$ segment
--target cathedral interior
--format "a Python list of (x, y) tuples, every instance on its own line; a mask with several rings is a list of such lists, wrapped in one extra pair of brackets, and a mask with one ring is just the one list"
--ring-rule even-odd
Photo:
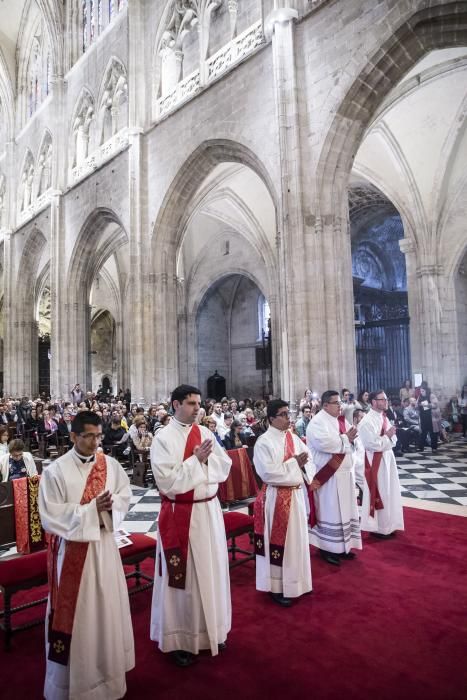
[(331, 386), (357, 391), (382, 386), (395, 393), (404, 380), (420, 374), (445, 398), (460, 390), (467, 376), (467, 172), (467, 60), (466, 3), (420, 0), (410, 2), (298, 0), (137, 0), (2, 0), (0, 7), (0, 138), (1, 384), (5, 395), (67, 397), (76, 382), (93, 391), (100, 385), (129, 389), (142, 404), (161, 399), (180, 381), (191, 381), (207, 392), (207, 379), (218, 370), (231, 397), (278, 395), (297, 403), (307, 387), (320, 392)]

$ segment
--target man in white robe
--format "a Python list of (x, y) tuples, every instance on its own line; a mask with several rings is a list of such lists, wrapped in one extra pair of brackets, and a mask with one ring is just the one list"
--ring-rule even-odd
[(396, 428), (390, 424), (385, 414), (388, 407), (388, 400), (384, 391), (380, 390), (370, 394), (369, 399), (371, 408), (358, 425), (359, 438), (365, 451), (365, 473), (362, 508), (361, 529), (369, 532), (381, 538), (387, 538), (394, 535), (396, 530), (404, 530), (404, 524), (400, 485), (393, 448), (396, 443)]
[[(257, 590), (269, 592), (275, 602), (285, 607), (290, 607), (292, 600), (312, 590), (311, 566), (308, 537), (308, 498), (306, 484), (314, 488), (313, 478), (314, 468), (308, 449), (298, 436), (289, 432), (290, 420), (287, 402), (278, 399), (268, 402), (267, 411), (270, 427), (256, 441), (254, 449), (254, 461), (255, 469), (265, 485), (257, 498), (255, 509), (256, 585)], [(284, 512), (287, 521), (285, 541), (273, 543), (271, 539), (275, 527), (276, 507), (284, 509), (281, 504), (284, 497), (290, 498), (290, 508)], [(258, 534), (258, 518), (263, 519), (259, 526), (265, 531)], [(278, 512), (276, 518), (284, 519), (283, 513)], [(280, 561), (282, 565), (272, 564), (273, 560)]]
[[(164, 499), (159, 521), (151, 618), (151, 639), (158, 642), (161, 652), (172, 652), (175, 663), (181, 667), (191, 665), (200, 650), (210, 649), (213, 656), (226, 647), (227, 635), (231, 628), (231, 603), (228, 552), (224, 522), (217, 494), (218, 484), (227, 480), (232, 461), (207, 428), (195, 423), (200, 406), (200, 390), (189, 385), (182, 385), (173, 391), (171, 399), (174, 417), (169, 424), (157, 432), (151, 447), (151, 463), (157, 487)], [(180, 530), (180, 520), (176, 513), (176, 509), (185, 520), (185, 530)], [(173, 548), (169, 536), (178, 540), (179, 547)], [(168, 520), (175, 528), (161, 526)], [(180, 546), (186, 555), (180, 553)]]
[(316, 523), (310, 532), (310, 543), (319, 548), (321, 557), (330, 564), (339, 566), (342, 558), (352, 559), (356, 556), (351, 549), (362, 549), (362, 545), (353, 468), (354, 441), (357, 435), (357, 429), (346, 421), (344, 416), (340, 416), (341, 404), (338, 391), (328, 390), (322, 395), (322, 409), (310, 422), (307, 428), (307, 444), (311, 452), (316, 469), (315, 479), (320, 483), (319, 487), (313, 494), (316, 511)]
[[(59, 588), (68, 543), (86, 543), (87, 547), (73, 622), (68, 664), (63, 665), (49, 659), (49, 624), (46, 624), (46, 649), (47, 663), (44, 696), (47, 700), (110, 700), (124, 697), (126, 690), (125, 672), (134, 667), (134, 643), (127, 585), (119, 552), (114, 537), (114, 530), (118, 528), (128, 509), (131, 493), (128, 477), (119, 463), (110, 457), (95, 456), (102, 434), (101, 418), (91, 411), (82, 411), (73, 419), (71, 437), (75, 447), (47, 467), (42, 474), (39, 497), (39, 507), (42, 524), (46, 532), (58, 537), (56, 567)], [(101, 493), (88, 503), (80, 504), (92, 478), (97, 460), (106, 459), (105, 483)], [(50, 594), (46, 618), (49, 623), (51, 602)]]

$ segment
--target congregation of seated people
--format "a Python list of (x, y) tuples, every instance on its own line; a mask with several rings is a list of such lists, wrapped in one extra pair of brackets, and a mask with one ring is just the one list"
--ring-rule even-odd
[[(43, 395), (34, 399), (5, 397), (0, 404), (0, 460), (10, 463), (11, 457), (9, 446), (12, 440), (20, 440), (26, 455), (39, 449), (40, 457), (52, 459), (71, 447), (70, 434), (73, 417), (80, 411), (91, 410), (97, 413), (103, 420), (102, 449), (124, 463), (144, 459), (149, 452), (154, 437), (172, 418), (168, 400), (143, 406), (131, 402), (130, 390), (120, 391), (115, 397), (102, 391), (84, 393), (77, 384), (72, 391), (70, 401), (52, 401)], [(426, 381), (414, 389), (408, 379), (401, 387), (398, 395), (391, 393), (387, 415), (396, 428), (397, 443), (394, 449), (396, 456), (430, 447), (435, 453), (440, 443), (449, 441), (449, 432), (454, 429), (461, 430), (465, 439), (467, 427), (467, 386), (442, 407)], [(266, 415), (267, 402), (263, 399), (223, 397), (219, 401), (209, 398), (205, 399), (197, 420), (211, 430), (218, 443), (227, 451), (253, 445), (256, 438), (268, 429), (268, 421)], [(321, 408), (318, 392), (308, 388), (297, 404), (296, 417), (292, 411), (291, 430), (305, 441), (307, 426)], [(341, 413), (349, 423), (357, 425), (360, 418), (370, 409), (367, 388), (360, 390), (356, 395), (346, 388), (340, 391)]]

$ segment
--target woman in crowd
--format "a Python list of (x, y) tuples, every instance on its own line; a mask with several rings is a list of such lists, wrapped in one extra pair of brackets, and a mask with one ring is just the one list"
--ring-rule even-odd
[(400, 389), (399, 395), (400, 397), (401, 404), (405, 399), (409, 399), (415, 396), (415, 389), (412, 388), (412, 384), (409, 378), (404, 383), (404, 384)]
[(301, 411), (304, 405), (309, 405), (311, 406), (313, 398), (313, 393), (311, 389), (307, 388), (304, 393), (304, 395), (299, 404), (299, 411)]
[(458, 404), (460, 411), (461, 420), (462, 424), (462, 430), (464, 439), (467, 439), (467, 385), (464, 385), (461, 394)]
[(0, 426), (0, 456), (1, 456), (8, 453), (8, 442), (9, 434), (8, 427), (4, 425)]
[(431, 402), (432, 398), (430, 387), (421, 385), (419, 395), (417, 401), (420, 417), (420, 429), (421, 427), (419, 448), (422, 453), (425, 447), (428, 434), (430, 434), (432, 452), (436, 452), (438, 443), (438, 436), (433, 427), (432, 404)]
[(135, 448), (140, 451), (149, 451), (152, 443), (153, 436), (148, 430), (147, 424), (144, 418), (140, 419), (140, 416), (137, 416), (134, 421), (133, 425), (137, 427), (136, 431), (132, 436), (133, 443)]
[(362, 410), (366, 414), (370, 409), (370, 405), (368, 404), (369, 392), (365, 389), (358, 394), (357, 401), (354, 407)]
[(44, 441), (46, 449), (51, 445), (58, 445), (57, 435), (58, 425), (56, 421), (52, 418), (49, 410), (45, 409), (43, 412), (43, 418), (38, 421), (38, 428), (37, 426), (38, 437)]
[(217, 424), (215, 420), (209, 416), (206, 416), (203, 421), (203, 425), (209, 429), (214, 435), (215, 438), (219, 444), (223, 447), (224, 447), (224, 445), (221, 438), (217, 431)]
[(226, 450), (231, 450), (235, 449), (240, 448), (247, 444), (247, 436), (243, 432), (243, 427), (241, 421), (234, 419), (231, 424), (229, 432), (225, 436), (223, 440), (223, 444)]

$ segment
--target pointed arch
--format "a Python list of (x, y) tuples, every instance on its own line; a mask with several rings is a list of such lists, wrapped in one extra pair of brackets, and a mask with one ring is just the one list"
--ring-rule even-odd
[(35, 170), (35, 161), (31, 151), (28, 147), (23, 158), (23, 163), (20, 172), (20, 178), (18, 188), (18, 195), (17, 199), (18, 205), (18, 211), (22, 212), (30, 206), (33, 200), (33, 189)]
[(127, 71), (125, 66), (122, 61), (113, 55), (108, 62), (100, 88), (98, 97), (97, 138), (99, 144), (104, 143), (122, 128), (128, 125), (128, 88)]
[(46, 192), (52, 185), (52, 165), (53, 141), (51, 132), (47, 129), (45, 129), (42, 139), (38, 154), (36, 179), (37, 177), (37, 198)]
[(72, 168), (82, 164), (87, 157), (94, 144), (95, 101), (91, 91), (88, 87), (83, 86), (72, 113), (70, 133), (70, 149), (69, 160)]

